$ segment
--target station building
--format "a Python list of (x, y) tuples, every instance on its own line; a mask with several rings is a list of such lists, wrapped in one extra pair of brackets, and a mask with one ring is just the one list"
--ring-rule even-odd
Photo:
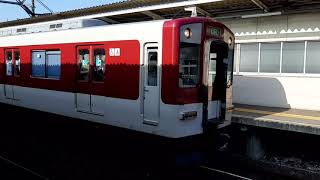
[(234, 79), (234, 94), (233, 99), (235, 103), (276, 107), (291, 108), (314, 110), (320, 110), (320, 13), (303, 13), (284, 15), (274, 15), (263, 17), (248, 18), (242, 15), (243, 18), (231, 19), (222, 21), (232, 29), (236, 36), (237, 40), (237, 45), (235, 50)]

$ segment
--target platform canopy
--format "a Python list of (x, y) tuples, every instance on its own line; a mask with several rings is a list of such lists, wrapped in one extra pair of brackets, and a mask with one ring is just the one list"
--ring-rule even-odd
[(191, 12), (184, 10), (188, 7), (196, 8), (198, 16), (204, 16), (213, 17), (217, 19), (232, 18), (246, 18), (258, 16), (266, 16), (273, 15), (320, 11), (320, 1), (308, 0), (183, 0), (129, 0), (120, 2), (87, 8), (68, 11), (31, 18), (22, 19), (0, 23), (0, 28), (48, 21), (73, 18), (98, 19), (105, 21), (112, 24), (133, 22), (150, 20), (155, 19), (169, 19), (190, 16)]

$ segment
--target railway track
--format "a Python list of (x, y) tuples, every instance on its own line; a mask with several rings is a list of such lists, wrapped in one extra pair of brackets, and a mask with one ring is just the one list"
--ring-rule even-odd
[(209, 172), (210, 173), (212, 173), (211, 176), (214, 175), (212, 176), (216, 175), (223, 178), (224, 176), (226, 179), (230, 179), (247, 180), (253, 180), (253, 179), (246, 177), (238, 175), (233, 173), (218, 169), (214, 168), (212, 168), (205, 166), (200, 166), (200, 168)]
[(34, 171), (24, 166), (6, 158), (2, 156), (0, 156), (0, 167), (1, 171), (0, 175), (0, 179), (26, 179), (31, 178), (36, 180), (38, 179), (45, 180), (49, 180), (49, 178), (45, 177)]
[[(3, 166), (6, 166), (7, 172), (6, 170), (6, 174), (0, 173), (0, 177), (6, 176), (4, 177), (7, 178), (7, 177), (14, 178), (21, 178), (30, 177), (33, 179), (49, 180), (50, 179), (20, 164), (6, 158), (2, 156), (0, 156), (0, 161), (2, 161), (1, 166), (3, 170)], [(241, 176), (233, 173), (218, 169), (204, 166), (200, 166), (200, 169), (205, 170), (204, 174), (208, 174), (208, 178), (217, 178), (217, 177), (221, 180), (237, 179), (240, 180), (254, 180), (247, 177)]]

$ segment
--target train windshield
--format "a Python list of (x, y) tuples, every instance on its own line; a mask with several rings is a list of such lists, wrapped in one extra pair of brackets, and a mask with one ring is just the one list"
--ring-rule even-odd
[(200, 75), (201, 43), (202, 27), (202, 23), (195, 23), (193, 24), (189, 24), (181, 26), (180, 31), (179, 57), (179, 87), (184, 88), (196, 87), (199, 83), (200, 79), (199, 73)]
[(200, 49), (201, 48), (200, 44), (190, 43), (186, 43), (182, 42), (184, 43), (180, 43), (180, 56), (179, 61), (180, 67), (179, 71), (180, 77), (179, 87), (194, 87), (198, 84), (199, 80), (199, 75), (200, 67), (199, 69)]

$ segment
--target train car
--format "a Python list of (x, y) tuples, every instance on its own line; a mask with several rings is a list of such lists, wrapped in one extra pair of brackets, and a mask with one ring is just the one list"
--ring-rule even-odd
[[(230, 123), (232, 103), (232, 86), (234, 35), (226, 26), (210, 18), (196, 17), (182, 18), (109, 25), (50, 31), (29, 32), (24, 28), (19, 27), (16, 34), (9, 34), (0, 36), (0, 102), (8, 104), (109, 125), (170, 138), (182, 138), (202, 134), (207, 131), (211, 131)], [(54, 26), (59, 27), (64, 25), (59, 23)]]

